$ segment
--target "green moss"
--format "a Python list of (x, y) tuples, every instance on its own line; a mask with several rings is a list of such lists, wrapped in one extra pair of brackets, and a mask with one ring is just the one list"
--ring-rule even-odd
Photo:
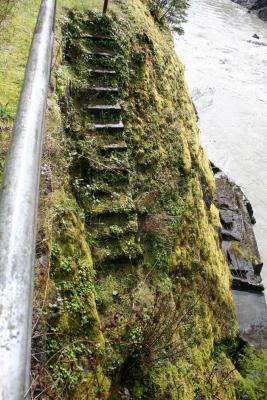
[[(83, 364), (89, 358), (92, 365), (104, 344), (104, 340), (100, 330), (100, 321), (96, 309), (94, 283), (94, 275), (91, 255), (85, 237), (84, 227), (79, 214), (79, 210), (75, 201), (68, 199), (63, 192), (54, 204), (56, 212), (55, 229), (52, 241), (51, 258), (51, 293), (52, 299), (49, 304), (48, 320), (50, 335), (47, 342), (48, 350), (52, 356), (55, 351), (60, 355), (50, 364), (50, 368), (53, 380), (57, 382), (57, 390), (68, 382), (65, 388), (68, 392), (75, 393), (82, 380), (90, 382), (93, 378), (94, 371), (85, 372), (88, 367)], [(100, 372), (99, 367), (94, 367), (98, 369), (97, 376)]]
[[(85, 286), (76, 281), (84, 266), (83, 256), (75, 245), (61, 233), (61, 223), (56, 225), (57, 231), (52, 249), (57, 251), (52, 266), (53, 281), (59, 292), (66, 297), (67, 306), (55, 325), (58, 332), (68, 332), (75, 338), (70, 322), (79, 331), (77, 323), (91, 324), (91, 340), (96, 343), (100, 334), (98, 315), (101, 321), (101, 331), (104, 337), (103, 350), (92, 346), (95, 380), (91, 374), (84, 378), (79, 374), (81, 384), (72, 381), (69, 374), (64, 378), (70, 384), (65, 393), (65, 399), (84, 394), (89, 400), (101, 388), (103, 398), (117, 399), (126, 388), (136, 400), (149, 396), (156, 399), (194, 399), (196, 395), (209, 396), (207, 360), (215, 364), (214, 345), (234, 336), (229, 271), (219, 245), (214, 211), (202, 199), (212, 195), (214, 183), (209, 163), (200, 147), (195, 113), (184, 82), (183, 68), (175, 55), (169, 31), (159, 29), (140, 2), (130, 5), (124, 2), (108, 17), (101, 21), (101, 31), (108, 32), (114, 38), (117, 55), (116, 65), (118, 72), (117, 82), (120, 87), (125, 131), (118, 139), (126, 141), (129, 149), (125, 157), (118, 153), (104, 160), (100, 149), (110, 138), (99, 135), (96, 141), (92, 125), (93, 120), (84, 110), (84, 99), (91, 78), (87, 71), (94, 59), (88, 59), (86, 44), (78, 48), (71, 35), (78, 30), (86, 32), (88, 18), (100, 21), (98, 14), (73, 13), (66, 28), (68, 32), (66, 64), (57, 71), (57, 90), (64, 116), (64, 125), (69, 135), (65, 142), (70, 175), (66, 184), (73, 189), (77, 202), (74, 208), (84, 215), (87, 241), (90, 245), (96, 270), (95, 276), (89, 269), (88, 281)], [(162, 315), (169, 315), (173, 312), (186, 315), (184, 326), (179, 326), (172, 337), (160, 332), (166, 321), (162, 316), (157, 327), (160, 345), (151, 343), (149, 350), (145, 347), (149, 331), (144, 328), (159, 306), (163, 308), (174, 307), (167, 312), (162, 310)], [(67, 211), (66, 217), (59, 217), (59, 221), (65, 221), (77, 245), (85, 240), (73, 229), (81, 223)], [(88, 290), (92, 297), (91, 308), (96, 301), (97, 313), (90, 315), (88, 307), (78, 306), (76, 288), (83, 297)], [(129, 181), (121, 172), (114, 173), (106, 169), (110, 164), (118, 166), (125, 162), (130, 175)], [(181, 357), (166, 355), (171, 347), (170, 340), (182, 347)], [(225, 399), (235, 399), (234, 378), (223, 392)], [(69, 108), (65, 104), (65, 89), (72, 79), (72, 96)], [(79, 365), (87, 351), (86, 346), (75, 356), (74, 365)], [(232, 363), (222, 351), (221, 371)], [(166, 293), (170, 296), (170, 305), (164, 306)], [(94, 228), (95, 220), (108, 221)], [(54, 377), (61, 374), (51, 366)], [(105, 195), (98, 197), (95, 193), (100, 189)], [(86, 394), (87, 384), (92, 386), (90, 394)], [(99, 385), (98, 368), (103, 375)], [(171, 333), (175, 322), (169, 322)], [(88, 336), (80, 332), (82, 340)], [(213, 382), (221, 382), (219, 375)], [(63, 209), (68, 210), (69, 206), (64, 203)], [(144, 361), (143, 354), (148, 354)]]
[(231, 250), (237, 254), (238, 255), (242, 257), (244, 257), (245, 256), (243, 250), (242, 250), (239, 242), (237, 241), (232, 241), (231, 244)]

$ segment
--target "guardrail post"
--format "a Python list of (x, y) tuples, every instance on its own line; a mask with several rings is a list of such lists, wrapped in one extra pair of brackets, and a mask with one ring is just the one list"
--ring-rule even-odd
[(56, 0), (42, 0), (41, 6), (26, 69), (23, 88), (21, 94), (4, 175), (0, 199), (0, 363), (0, 400), (21, 400), (28, 398), (30, 370), (32, 319), (33, 278), (34, 274), (36, 226), (39, 191), (39, 181), (43, 134), (43, 126), (45, 114), (48, 86), (50, 75), (53, 44), (53, 31), (55, 14)]
[(108, 1), (110, 0), (104, 0), (103, 14), (106, 14), (108, 6)]

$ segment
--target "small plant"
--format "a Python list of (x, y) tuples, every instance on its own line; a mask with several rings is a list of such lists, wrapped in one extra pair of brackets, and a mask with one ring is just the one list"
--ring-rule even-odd
[[(148, 298), (144, 307), (135, 299), (133, 308), (134, 314), (129, 324), (122, 342), (120, 342), (120, 347), (125, 347), (126, 355), (125, 361), (121, 369), (121, 379), (127, 381), (134, 370), (143, 369), (148, 369), (162, 365), (170, 362), (174, 363), (181, 357), (187, 357), (191, 339), (195, 344), (196, 340), (194, 333), (194, 320), (195, 310), (199, 301), (199, 298), (190, 305), (184, 306), (175, 303), (172, 296), (156, 292), (153, 299)], [(191, 337), (186, 343), (181, 337)]]
[(236, 368), (232, 365), (225, 365), (225, 360), (218, 356), (215, 360), (213, 365), (209, 372), (206, 383), (207, 390), (210, 396), (210, 398), (216, 400), (224, 398), (227, 394), (227, 389), (233, 385), (234, 374), (237, 372)]
[(185, 12), (188, 3), (187, 0), (149, 0), (148, 5), (149, 3), (149, 9), (152, 15), (156, 21), (163, 24), (165, 20), (175, 27), (175, 30), (182, 30), (179, 26), (181, 22), (185, 21)]
[(6, 106), (4, 106), (0, 104), (0, 120), (6, 120), (10, 118), (11, 116), (11, 115), (7, 109)]

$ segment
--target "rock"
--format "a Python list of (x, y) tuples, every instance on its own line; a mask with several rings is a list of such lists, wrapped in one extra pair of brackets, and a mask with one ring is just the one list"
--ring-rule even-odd
[(240, 236), (239, 236), (232, 232), (224, 229), (223, 228), (220, 232), (222, 239), (226, 241), (230, 241), (234, 240), (235, 241), (239, 241), (241, 240)]
[(263, 265), (261, 261), (253, 229), (253, 225), (255, 221), (251, 204), (242, 191), (240, 187), (233, 182), (216, 166), (212, 165), (215, 176), (216, 189), (213, 201), (219, 210), (222, 227), (220, 231), (221, 247), (225, 255), (233, 279), (232, 284), (234, 303), (239, 327), (240, 337), (249, 343), (254, 346), (263, 347), (267, 342), (267, 309), (264, 300), (264, 295), (262, 294), (264, 287), (261, 282), (261, 278), (260, 274)]
[(266, 48), (267, 44), (266, 43), (258, 41), (253, 40), (249, 40), (246, 42), (251, 43), (258, 46), (265, 46)]
[(263, 265), (263, 263), (261, 262), (253, 265), (254, 271), (256, 275), (260, 275)]
[[(227, 229), (229, 229), (229, 230), (233, 228), (235, 220), (235, 214), (233, 211), (229, 210), (221, 209), (220, 212), (219, 212), (222, 225)], [(222, 205), (225, 206), (225, 205), (226, 204)]]
[(264, 286), (260, 283), (256, 284), (250, 283), (246, 279), (235, 277), (233, 277), (233, 281), (232, 286), (233, 289), (245, 291), (250, 292), (260, 292), (264, 291)]
[(253, 209), (251, 204), (247, 198), (245, 197), (244, 201), (249, 215), (250, 217), (251, 223), (254, 224), (256, 223), (256, 221), (253, 214)]
[[(232, 0), (232, 1), (245, 7), (248, 9), (249, 13), (253, 13), (255, 14), (264, 21), (267, 21), (267, 0)], [(258, 39), (257, 35), (256, 33), (253, 37)]]
[(260, 37), (256, 34), (255, 33), (252, 37), (256, 39), (260, 39)]
[[(262, 265), (253, 229), (252, 223), (254, 222), (253, 211), (251, 204), (242, 191), (235, 183), (231, 182), (227, 176), (221, 171), (217, 169), (213, 165), (213, 171), (219, 171), (215, 173), (216, 190), (215, 191), (214, 202), (218, 209), (222, 226), (220, 234), (221, 240), (221, 245), (228, 262), (231, 273), (235, 277), (239, 277), (246, 281), (246, 288), (251, 286), (251, 290), (258, 290), (261, 281), (260, 272)], [(251, 260), (258, 260), (256, 263)], [(244, 286), (242, 281), (242, 288)]]
[(117, 290), (113, 290), (112, 294), (115, 298), (117, 296), (119, 292)]

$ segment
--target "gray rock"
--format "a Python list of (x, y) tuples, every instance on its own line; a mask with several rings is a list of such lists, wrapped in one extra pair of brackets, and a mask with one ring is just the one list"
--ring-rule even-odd
[[(245, 7), (250, 11), (248, 12), (252, 12), (255, 14), (260, 18), (265, 21), (267, 21), (267, 0), (232, 0), (232, 1)], [(254, 34), (253, 37), (258, 39), (259, 38), (258, 35)]]
[[(221, 246), (226, 258), (233, 278), (232, 283), (232, 287), (234, 290), (234, 302), (240, 329), (240, 334), (241, 338), (256, 347), (260, 347), (267, 343), (267, 310), (262, 292), (265, 289), (261, 282), (261, 278), (260, 274), (263, 265), (261, 261), (253, 229), (254, 219), (252, 206), (240, 188), (233, 182), (220, 170), (212, 165), (215, 176), (216, 188), (213, 200), (219, 211), (222, 228), (220, 231)], [(261, 319), (256, 321), (254, 315), (261, 315)], [(247, 299), (250, 299), (253, 303), (248, 306)], [(254, 310), (251, 315), (250, 310)], [(260, 302), (258, 295), (263, 297), (260, 297)]]

